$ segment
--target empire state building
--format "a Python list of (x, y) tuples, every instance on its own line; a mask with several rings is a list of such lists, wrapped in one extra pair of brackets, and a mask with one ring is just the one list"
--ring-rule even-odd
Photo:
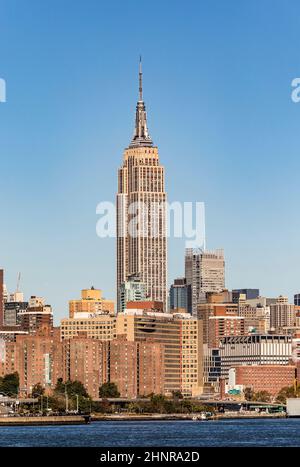
[(136, 108), (134, 135), (129, 145), (125, 150), (123, 156), (123, 163), (118, 172), (117, 217), (117, 283), (118, 305), (119, 307), (119, 299), (120, 285), (128, 280), (128, 276), (135, 275), (139, 276), (140, 280), (145, 284), (148, 298), (163, 302), (165, 312), (167, 305), (167, 239), (166, 216), (166, 199), (164, 169), (159, 160), (158, 149), (153, 143), (148, 131), (146, 110), (143, 98), (141, 60), (139, 70), (139, 97)]

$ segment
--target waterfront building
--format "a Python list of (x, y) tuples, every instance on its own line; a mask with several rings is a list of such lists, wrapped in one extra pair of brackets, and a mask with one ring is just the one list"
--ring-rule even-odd
[(104, 312), (114, 314), (115, 306), (115, 302), (112, 300), (108, 300), (102, 297), (102, 291), (93, 287), (93, 286), (89, 289), (83, 289), (81, 292), (81, 299), (69, 301), (69, 317), (73, 318), (75, 313), (86, 313), (95, 314)]
[(80, 381), (84, 386), (89, 395), (94, 399), (99, 398), (99, 387), (108, 380), (107, 366), (109, 361), (106, 359), (107, 355), (105, 345), (105, 341), (88, 337), (86, 332), (82, 332), (70, 339), (64, 339), (61, 344), (62, 350), (62, 377), (64, 381)]
[(137, 377), (138, 369), (138, 363), (137, 346), (136, 342), (128, 341), (125, 336), (118, 336), (118, 338), (108, 344), (109, 365), (108, 372), (109, 375), (108, 380), (116, 384), (121, 395), (119, 396), (132, 399), (137, 397), (138, 391), (138, 381)]
[(165, 362), (164, 360), (165, 356), (164, 345), (149, 338), (147, 340), (137, 343), (137, 357), (138, 361), (137, 370), (137, 396), (149, 396), (149, 394), (161, 394), (164, 392), (165, 384), (164, 377), (165, 379)]
[(228, 377), (228, 372), (230, 368), (242, 365), (272, 365), (276, 364), (283, 365), (287, 365), (290, 361), (292, 353), (292, 338), (288, 335), (278, 335), (272, 334), (264, 335), (252, 334), (254, 335), (236, 336), (229, 336), (223, 337), (220, 341), (221, 373), (221, 376)]
[(164, 312), (167, 306), (167, 242), (166, 219), (166, 199), (164, 169), (159, 160), (158, 149), (153, 143), (148, 131), (146, 110), (142, 92), (142, 71), (140, 63), (139, 78), (139, 99), (137, 103), (134, 134), (131, 142), (124, 152), (123, 163), (118, 173), (117, 216), (117, 284), (118, 304), (120, 308), (120, 287), (132, 274), (140, 276), (141, 281), (145, 284), (147, 297), (153, 300), (164, 302)]
[(164, 393), (172, 394), (172, 391), (179, 391), (181, 386), (180, 377), (180, 356), (181, 352), (180, 345), (180, 321), (174, 319), (173, 315), (165, 313), (145, 312), (142, 310), (133, 309), (131, 310), (127, 309), (124, 313), (118, 315), (117, 320), (117, 334), (126, 336), (127, 340), (141, 342), (150, 337), (156, 342), (164, 344), (165, 348), (164, 360), (165, 362), (165, 384)]
[(138, 275), (129, 276), (127, 281), (123, 282), (120, 286), (119, 296), (120, 302), (118, 308), (119, 312), (124, 312), (125, 309), (128, 302), (137, 301), (146, 301), (147, 297), (146, 286), (140, 279)]
[(270, 365), (240, 365), (230, 370), (234, 376), (234, 380), (231, 385), (234, 390), (234, 386), (241, 386), (244, 388), (251, 388), (254, 392), (263, 391), (269, 392), (272, 396), (276, 396), (282, 388), (293, 386), (296, 378), (296, 369), (294, 365), (286, 365), (274, 364)]
[(187, 284), (191, 286), (191, 293), (192, 313), (195, 317), (197, 314), (197, 306), (205, 297), (206, 292), (222, 292), (225, 288), (225, 266), (224, 253), (222, 249), (211, 251), (204, 251), (200, 249), (186, 249), (185, 260), (185, 276)]
[(288, 303), (288, 298), (280, 295), (276, 301), (277, 302), (270, 305), (270, 327), (275, 329), (276, 332), (280, 332), (283, 327), (288, 327), (295, 326), (296, 322), (296, 316), (295, 305)]
[(196, 396), (202, 393), (203, 384), (202, 349), (203, 341), (202, 324), (200, 320), (194, 319), (187, 313), (181, 314), (176, 314), (160, 313), (135, 309), (128, 309), (123, 313), (118, 315), (117, 320), (117, 334), (126, 336), (128, 341), (142, 342), (150, 337), (153, 341), (164, 345), (164, 394), (171, 395), (173, 391), (180, 391), (187, 396)]
[(20, 380), (19, 392), (21, 397), (31, 395), (34, 385), (40, 383), (48, 394), (55, 385), (57, 380), (62, 374), (57, 372), (58, 367), (53, 363), (57, 360), (56, 353), (60, 346), (59, 329), (47, 325), (39, 328), (34, 334), (22, 335), (17, 335), (15, 342), (6, 342), (5, 349), (5, 374), (18, 372)]
[(126, 340), (126, 336), (119, 335), (118, 338), (112, 341), (108, 344), (109, 352), (109, 366), (108, 371), (109, 377), (109, 381), (116, 383), (121, 397), (132, 398), (147, 396), (152, 393), (161, 394), (164, 390), (164, 348), (163, 344), (153, 341), (151, 338), (140, 342)]
[(84, 332), (71, 339), (67, 339), (62, 342), (63, 370), (63, 381), (76, 380), (82, 382), (90, 396), (94, 399), (99, 399), (99, 387), (106, 382), (112, 382), (116, 384), (121, 397), (131, 399), (155, 393), (162, 393), (164, 388), (164, 353), (162, 344), (156, 343), (150, 339), (140, 342), (128, 341), (123, 335), (111, 340), (90, 339)]
[(189, 313), (192, 314), (191, 291), (191, 285), (187, 285), (186, 278), (176, 278), (170, 288), (170, 293), (169, 297), (170, 303), (170, 311), (179, 309), (184, 310)]

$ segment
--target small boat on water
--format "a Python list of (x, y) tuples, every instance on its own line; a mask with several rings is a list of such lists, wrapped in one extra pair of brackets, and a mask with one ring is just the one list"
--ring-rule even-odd
[(192, 418), (193, 421), (198, 421), (209, 420), (211, 418), (211, 414), (207, 412), (201, 412), (200, 415), (194, 415)]

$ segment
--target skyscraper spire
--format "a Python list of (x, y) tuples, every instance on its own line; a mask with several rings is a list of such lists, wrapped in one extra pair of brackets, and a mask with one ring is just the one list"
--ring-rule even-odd
[(139, 101), (143, 101), (142, 92), (142, 59), (140, 54), (139, 69)]
[(143, 146), (150, 147), (154, 145), (149, 134), (147, 124), (147, 116), (146, 111), (145, 104), (143, 100), (142, 79), (142, 68), (141, 57), (140, 55), (139, 66), (139, 99), (137, 103), (136, 109), (135, 126), (134, 135), (131, 142), (129, 146), (130, 148), (134, 147)]

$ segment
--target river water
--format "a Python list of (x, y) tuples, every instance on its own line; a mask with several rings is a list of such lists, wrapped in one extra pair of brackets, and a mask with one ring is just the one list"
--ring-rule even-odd
[(88, 425), (33, 427), (0, 427), (0, 446), (61, 446), (65, 447), (70, 446), (104, 447), (109, 446), (119, 447), (130, 446), (168, 446), (172, 447), (189, 446), (199, 447), (210, 446), (300, 446), (300, 419), (252, 419), (244, 420), (200, 421), (145, 421), (132, 422), (122, 421), (94, 422)]

